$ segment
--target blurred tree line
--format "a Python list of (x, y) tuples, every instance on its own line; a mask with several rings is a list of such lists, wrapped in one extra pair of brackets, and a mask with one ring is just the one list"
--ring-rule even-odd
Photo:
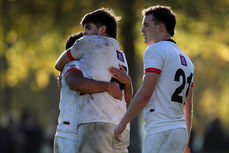
[[(176, 12), (177, 20), (176, 31), (174, 39), (181, 48), (191, 59), (195, 65), (194, 98), (193, 129), (196, 133), (203, 133), (207, 125), (212, 121), (217, 118), (222, 121), (224, 131), (228, 134), (229, 122), (229, 113), (228, 109), (229, 101), (229, 38), (229, 15), (228, 11), (229, 7), (229, 0), (223, 0), (218, 1), (212, 0), (201, 0), (197, 1), (187, 0), (165, 1), (159, 0), (155, 1), (145, 0), (74, 0), (55, 0), (51, 1), (43, 0), (0, 0), (0, 107), (0, 117), (3, 118), (11, 113), (15, 114), (20, 117), (21, 112), (25, 109), (29, 109), (37, 113), (39, 121), (44, 129), (50, 129), (55, 133), (57, 121), (59, 97), (59, 90), (56, 84), (56, 79), (59, 73), (54, 69), (55, 61), (64, 49), (65, 43), (68, 37), (73, 33), (78, 32), (83, 30), (79, 23), (81, 19), (85, 14), (98, 8), (105, 7), (112, 8), (116, 15), (122, 16), (118, 29), (118, 40), (122, 49), (125, 51), (129, 65), (131, 78), (132, 78), (135, 93), (140, 86), (143, 72), (142, 60), (144, 51), (147, 46), (144, 43), (142, 35), (140, 31), (142, 19), (141, 10), (152, 5), (165, 5), (170, 6)], [(143, 117), (139, 116), (131, 123), (133, 131), (132, 135), (133, 139), (139, 139), (139, 120)]]

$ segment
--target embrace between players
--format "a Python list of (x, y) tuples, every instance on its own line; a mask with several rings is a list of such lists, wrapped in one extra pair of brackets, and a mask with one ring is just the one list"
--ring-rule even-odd
[(116, 39), (117, 33), (117, 21), (120, 19), (114, 15), (110, 10), (102, 8), (87, 14), (82, 18), (81, 24), (84, 28), (84, 32), (71, 35), (66, 44), (66, 51), (61, 54), (56, 63), (55, 68), (61, 72), (61, 91), (60, 98), (58, 124), (54, 142), (54, 153), (127, 153), (129, 144), (130, 130), (129, 123), (138, 113), (144, 109), (144, 115), (146, 135), (142, 149), (143, 153), (189, 153), (188, 143), (191, 129), (192, 113), (192, 98), (194, 66), (188, 57), (181, 50), (173, 39), (171, 39), (174, 34), (176, 19), (175, 15), (170, 7), (158, 5), (142, 10), (143, 19), (141, 31), (144, 37), (144, 42), (149, 46), (144, 53), (144, 73), (142, 85), (132, 100), (132, 84), (131, 79), (128, 75), (128, 66), (124, 52), (119, 48), (119, 44)]

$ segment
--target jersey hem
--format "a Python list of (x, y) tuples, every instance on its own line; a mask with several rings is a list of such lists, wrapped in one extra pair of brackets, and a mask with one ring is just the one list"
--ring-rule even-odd
[(173, 125), (175, 126), (165, 127), (167, 128), (162, 128), (162, 126), (156, 128), (152, 128), (152, 129), (147, 131), (146, 134), (147, 135), (151, 135), (156, 133), (160, 133), (161, 132), (170, 130), (174, 129), (181, 128), (187, 129), (186, 125), (180, 125), (182, 126)]
[(55, 136), (58, 137), (70, 139), (75, 140), (77, 140), (78, 133), (74, 133), (62, 131), (57, 130)]

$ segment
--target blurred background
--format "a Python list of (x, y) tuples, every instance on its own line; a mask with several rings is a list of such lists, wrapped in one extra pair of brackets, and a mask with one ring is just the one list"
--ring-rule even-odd
[[(165, 5), (170, 6), (176, 12), (177, 22), (174, 39), (180, 47), (191, 59), (195, 66), (193, 127), (190, 142), (190, 147), (193, 153), (229, 153), (229, 35), (229, 0), (223, 0), (218, 1), (212, 0), (200, 0), (196, 1), (190, 0), (108, 0), (49, 0), (0, 0), (0, 153), (52, 153), (53, 140), (57, 124), (59, 97), (59, 90), (57, 86), (56, 80), (58, 73), (54, 68), (55, 62), (60, 54), (64, 51), (66, 39), (73, 33), (84, 30), (80, 25), (81, 18), (87, 13), (102, 7), (107, 7), (113, 9), (114, 13), (122, 18), (118, 26), (118, 39), (121, 48), (126, 54), (129, 65), (130, 73), (133, 83), (135, 93), (138, 90), (141, 84), (143, 72), (143, 54), (146, 47), (142, 35), (140, 31), (142, 19), (141, 13), (142, 9), (154, 5)], [(129, 153), (141, 153), (141, 146), (144, 135), (144, 124), (142, 112), (131, 123), (131, 143), (129, 149)]]

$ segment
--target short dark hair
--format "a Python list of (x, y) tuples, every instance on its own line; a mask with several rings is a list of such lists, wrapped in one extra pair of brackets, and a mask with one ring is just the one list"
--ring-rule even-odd
[(170, 7), (166, 6), (156, 5), (158, 6), (153, 6), (143, 10), (142, 13), (143, 16), (148, 15), (153, 15), (153, 20), (155, 23), (156, 24), (162, 23), (164, 24), (166, 28), (168, 33), (172, 36), (174, 35), (174, 31), (176, 23), (176, 16), (172, 9)]
[(84, 26), (86, 24), (92, 23), (99, 27), (103, 25), (107, 26), (106, 27), (106, 33), (111, 37), (116, 39), (117, 33), (117, 23), (120, 19), (120, 17), (115, 16), (112, 11), (105, 8), (101, 8), (87, 14), (83, 17), (81, 21), (81, 25)]
[(75, 33), (70, 36), (67, 41), (66, 44), (65, 48), (66, 50), (72, 47), (76, 40), (80, 39), (83, 35), (83, 32), (78, 32), (80, 33)]

